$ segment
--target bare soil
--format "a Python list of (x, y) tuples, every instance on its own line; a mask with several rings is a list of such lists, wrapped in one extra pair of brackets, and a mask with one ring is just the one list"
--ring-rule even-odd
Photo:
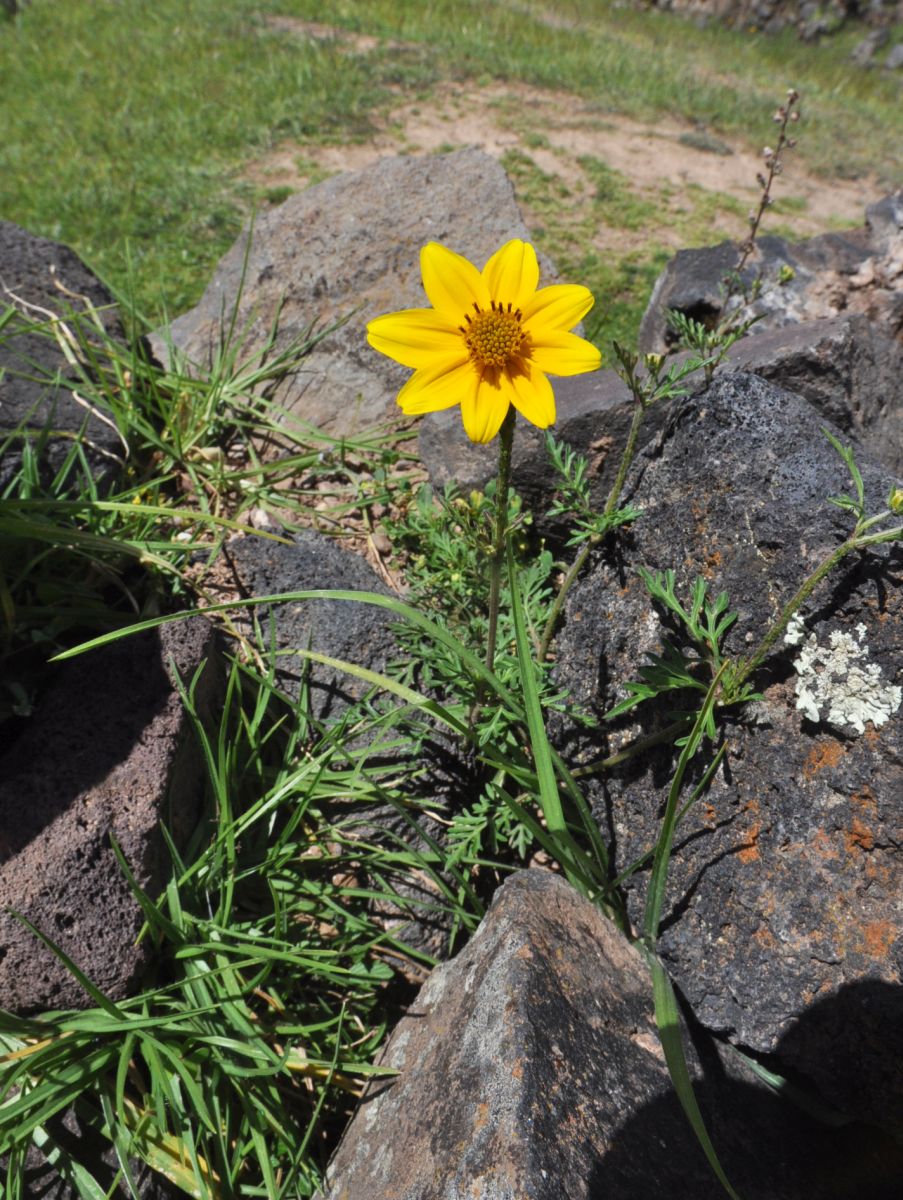
[[(639, 198), (666, 197), (661, 218), (632, 233), (613, 226), (599, 229), (592, 239), (595, 247), (623, 253), (650, 243), (678, 248), (745, 234), (745, 213), (758, 203), (757, 173), (762, 169), (761, 152), (673, 118), (645, 122), (600, 110), (564, 92), (541, 90), (511, 83), (475, 87), (468, 83), (448, 83), (437, 87), (427, 100), (403, 100), (384, 117), (376, 119), (376, 133), (364, 142), (315, 145), (284, 143), (250, 164), (243, 176), (260, 188), (300, 190), (330, 174), (361, 169), (382, 157), (399, 154), (430, 154), (473, 145), (498, 158), (513, 150), (528, 156), (538, 169), (562, 184), (562, 210), (577, 209), (593, 190), (578, 160), (588, 155), (622, 174)], [(779, 209), (764, 223), (763, 232), (776, 231), (799, 238), (862, 223), (864, 208), (882, 194), (876, 178), (826, 180), (808, 173), (802, 161), (789, 152), (785, 171), (772, 190)], [(727, 201), (695, 235), (667, 216), (697, 205), (703, 193), (716, 193)], [(313, 37), (353, 37), (344, 32), (293, 21), (293, 32)], [(519, 195), (527, 224), (531, 225), (530, 195)]]

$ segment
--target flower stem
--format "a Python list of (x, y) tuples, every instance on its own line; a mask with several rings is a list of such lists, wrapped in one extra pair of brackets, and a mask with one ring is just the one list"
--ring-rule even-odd
[[(545, 661), (553, 639), (561, 611), (570, 589), (580, 573), (592, 548), (601, 540), (604, 534), (594, 534), (585, 541), (567, 572), (558, 591), (544, 629), (538, 650), (539, 662)], [(602, 513), (603, 518), (610, 517), (617, 506), (629, 468), (634, 457), (640, 429), (645, 412), (645, 406), (638, 396), (627, 441), (622, 454), (616, 478)]]
[(558, 591), (549, 614), (538, 649), (538, 658), (541, 663), (546, 660), (556, 628), (559, 616), (568, 592), (582, 569), (592, 547), (598, 539), (588, 538), (581, 548), (568, 571)]
[(663, 743), (671, 742), (691, 724), (692, 718), (686, 717), (670, 724), (656, 733), (635, 740), (610, 756), (573, 769), (571, 773), (575, 779), (585, 777), (606, 771), (627, 761), (641, 753)]
[(803, 583), (782, 611), (778, 619), (768, 631), (751, 657), (741, 662), (732, 680), (732, 690), (736, 691), (759, 667), (777, 640), (786, 629), (792, 617), (799, 610), (825, 576), (829, 574), (849, 553), (882, 543), (900, 540), (903, 536), (903, 527), (896, 527), (863, 537), (863, 531), (873, 523), (869, 521), (857, 527), (857, 531), (830, 554)]
[[(496, 522), (490, 560), (488, 625), (485, 662), (488, 670), (493, 671), (496, 648), (502, 571), (508, 528), (508, 499), (510, 487), (512, 446), (516, 415), (516, 410), (510, 406), (499, 433), (499, 452), (496, 494)], [(473, 708), (470, 715), (470, 726), (474, 725), (484, 698), (485, 686), (480, 682)]]
[(610, 516), (618, 505), (629, 468), (635, 455), (639, 433), (645, 414), (646, 406), (635, 391), (636, 402), (628, 437), (620, 461), (617, 475), (603, 511), (603, 516)]

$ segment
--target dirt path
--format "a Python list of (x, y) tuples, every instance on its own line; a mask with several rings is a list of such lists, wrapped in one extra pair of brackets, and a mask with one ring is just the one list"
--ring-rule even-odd
[[(427, 101), (402, 102), (378, 122), (377, 134), (364, 143), (311, 146), (286, 143), (250, 164), (243, 176), (269, 194), (282, 189), (299, 190), (329, 174), (361, 168), (386, 155), (435, 153), (465, 146), (479, 146), (509, 167), (528, 226), (549, 229), (549, 196), (556, 197), (557, 217), (565, 227), (581, 223), (581, 238), (595, 249), (624, 254), (652, 245), (674, 248), (710, 243), (745, 234), (747, 212), (758, 200), (756, 176), (762, 165), (758, 153), (671, 117), (649, 123), (605, 112), (566, 93), (540, 90), (519, 84), (494, 84), (477, 88), (460, 82), (439, 85)], [(762, 231), (798, 238), (861, 223), (865, 207), (882, 193), (874, 179), (826, 181), (811, 175), (791, 152), (773, 193), (777, 202)], [(597, 187), (600, 169), (621, 191), (619, 208), (609, 210)], [(307, 25), (306, 37), (339, 36), (327, 26)], [(635, 201), (633, 214), (624, 215), (625, 194)], [(587, 226), (587, 213), (594, 200), (591, 228)], [(518, 169), (510, 170), (513, 155)]]

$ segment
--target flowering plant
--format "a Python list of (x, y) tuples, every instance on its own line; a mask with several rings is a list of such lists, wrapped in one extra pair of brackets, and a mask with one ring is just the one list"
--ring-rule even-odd
[(421, 251), (422, 285), (433, 308), (409, 309), (375, 318), (366, 327), (369, 345), (415, 372), (398, 394), (398, 403), (406, 414), (420, 414), (460, 405), (464, 429), (472, 441), (485, 444), (497, 435), (512, 406), (542, 430), (555, 423), (555, 397), (546, 375), (570, 375), (598, 369), (601, 355), (592, 344), (570, 332), (595, 302), (587, 287), (572, 285), (551, 285), (538, 290), (539, 266), (533, 245), (514, 238), (498, 250), (480, 271), (466, 259), (436, 242), (427, 244)]

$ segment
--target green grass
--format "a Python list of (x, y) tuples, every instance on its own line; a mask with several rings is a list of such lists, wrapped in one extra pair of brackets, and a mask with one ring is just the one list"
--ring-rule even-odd
[[(74, 316), (65, 322), (27, 321), (12, 308), (0, 311), (0, 343), (26, 333), (43, 337), (66, 351), (82, 401), (116, 428), (127, 457), (111, 488), (100, 492), (76, 436), (62, 464), (51, 474), (44, 465), (47, 431), (23, 428), (6, 433), (0, 447), (20, 454), (21, 464), (0, 498), (0, 608), (0, 719), (29, 715), (49, 657), (79, 640), (204, 593), (203, 576), (186, 574), (192, 555), (214, 559), (225, 537), (244, 527), (253, 508), (270, 512), (275, 520), (319, 521), (314, 504), (328, 504), (321, 515), (335, 524), (353, 510), (365, 511), (388, 498), (390, 474), (396, 492), (409, 459), (402, 434), (374, 430), (337, 446), (317, 430), (290, 421), (277, 424), (284, 453), (263, 461), (252, 441), (275, 428), (279, 413), (259, 398), (259, 389), (293, 369), (331, 329), (312, 327), (279, 352), (264, 347), (258, 360), (240, 365), (227, 346), (204, 379), (162, 370), (145, 360), (136, 328), (133, 343), (123, 347), (105, 338), (90, 316)], [(51, 392), (58, 385), (49, 377), (44, 381)]]
[(592, 156), (582, 156), (578, 160), (592, 187), (590, 200), (597, 218), (613, 228), (623, 228), (633, 232), (642, 229), (652, 221), (659, 218), (659, 207), (652, 201), (634, 190), (625, 175)]
[[(95, 990), (89, 1011), (0, 1017), (0, 1154), (7, 1157), (6, 1197), (22, 1197), (20, 1167), (30, 1138), (45, 1145), (80, 1198), (100, 1196), (76, 1154), (55, 1145), (54, 1117), (74, 1102), (82, 1120), (113, 1142), (124, 1167), (135, 1155), (204, 1200), (259, 1196), (288, 1200), (311, 1195), (407, 990), (390, 963), (429, 966), (387, 929), (379, 911), (411, 916), (423, 902), (443, 917), (453, 946), (472, 931), (503, 874), (541, 850), (624, 925), (603, 842), (572, 773), (547, 742), (543, 712), (584, 725), (591, 720), (557, 692), (542, 650), (557, 613), (554, 581), (637, 512), (590, 506), (586, 463), (552, 445), (559, 490), (552, 515), (573, 521), (564, 563), (533, 542), (528, 515), (515, 498), (507, 509), (511, 538), (497, 658), (491, 670), (481, 660), (488, 622), (482, 578), (496, 520), (493, 491), (465, 498), (412, 492), (409, 457), (398, 435), (377, 430), (336, 446), (316, 430), (281, 426), (284, 454), (264, 463), (255, 446), (283, 415), (260, 399), (259, 387), (293, 366), (325, 331), (313, 328), (275, 360), (240, 366), (228, 345), (207, 378), (191, 379), (146, 363), (137, 346), (97, 345), (76, 322), (70, 349), (81, 395), (114, 422), (129, 450), (127, 469), (109, 494), (97, 494), (78, 444), (53, 480), (42, 471), (43, 434), (12, 433), (25, 446), (23, 466), (0, 503), (1, 720), (28, 718), (48, 656), (85, 639), (118, 636), (124, 623), (207, 601), (197, 568), (259, 507), (290, 528), (313, 523), (324, 496), (338, 525), (366, 525), (377, 504), (405, 564), (411, 602), (369, 597), (402, 623), (400, 660), (381, 677), (344, 664), (375, 689), (334, 723), (317, 719), (306, 682), (297, 698), (283, 695), (266, 621), (216, 608), (232, 637), (221, 719), (205, 726), (184, 697), (207, 768), (205, 819), (191, 845), (173, 853), (172, 876), (162, 896), (138, 896), (156, 947), (154, 975), (140, 994), (117, 1004)], [(287, 0), (32, 0), (14, 21), (0, 21), (0, 66), (5, 103), (0, 162), (0, 212), (35, 232), (67, 241), (138, 308), (129, 323), (192, 303), (251, 209), (283, 200), (293, 186), (248, 170), (270, 150), (283, 147), (310, 181), (324, 176), (314, 156), (318, 144), (366, 140), (399, 99), (428, 101), (439, 82), (459, 80), (476, 90), (499, 81), (566, 91), (597, 125), (617, 111), (650, 120), (678, 112), (725, 137), (768, 141), (774, 100), (791, 80), (804, 94), (808, 114), (800, 158), (827, 176), (874, 169), (901, 180), (899, 87), (878, 72), (855, 72), (846, 60), (856, 29), (813, 48), (786, 37), (765, 40), (587, 0), (552, 6), (470, 0), (338, 0), (329, 13), (341, 33), (326, 38), (275, 26), (267, 16), (323, 21), (323, 3)], [(654, 231), (670, 224), (687, 244), (702, 244), (718, 216), (743, 216), (734, 197), (696, 188), (640, 187), (596, 157), (584, 156), (576, 185), (540, 168), (529, 153), (548, 150), (547, 137), (507, 100), (504, 117), (524, 145), (503, 159), (536, 236), (566, 279), (588, 284), (598, 300), (584, 322), (588, 338), (630, 346), (655, 277), (671, 253)], [(720, 676), (702, 686), (704, 705), (677, 764), (659, 844), (620, 877), (653, 863), (645, 937), (654, 950), (674, 829), (720, 760), (715, 756), (689, 801), (680, 796), (683, 770), (714, 728)], [(466, 805), (446, 804), (422, 766), (437, 730), (459, 747), (470, 771)], [(674, 1036), (662, 1036), (682, 1102), (706, 1144)], [(638, 419), (653, 394), (661, 404), (681, 382), (657, 374), (636, 392)], [(677, 1028), (668, 981), (656, 964), (656, 1010), (664, 1031)], [(430, 882), (428, 901), (399, 894), (412, 875)], [(596, 237), (631, 235), (627, 248), (602, 252)], [(698, 627), (698, 665), (712, 656), (711, 632)], [(20, 331), (21, 318), (0, 311), (0, 337)], [(646, 667), (640, 697), (662, 681)], [(781, 199), (776, 213), (798, 215), (801, 204)], [(59, 343), (61, 325), (33, 326)], [(393, 816), (380, 833), (373, 812)]]
[(377, 117), (403, 96), (427, 96), (441, 78), (470, 79), (474, 88), (497, 79), (568, 91), (601, 114), (621, 112), (648, 119), (678, 111), (720, 135), (740, 136), (756, 147), (769, 139), (771, 110), (786, 83), (793, 82), (804, 95), (805, 135), (798, 154), (809, 167), (830, 176), (876, 171), (890, 183), (903, 181), (899, 81), (878, 71), (856, 71), (846, 57), (859, 32), (854, 27), (814, 47), (790, 37), (760, 38), (711, 26), (703, 30), (661, 14), (629, 12), (595, 0), (576, 0), (555, 10), (575, 22), (573, 29), (543, 22), (544, 5), (466, 0), (339, 0), (329, 13), (337, 27), (379, 38), (376, 49), (357, 49), (353, 41), (304, 37), (273, 28), (262, 14), (323, 21), (322, 4), (301, 0), (133, 0), (125, 7), (110, 0), (32, 0), (15, 20), (0, 22), (0, 75), (4, 80), (4, 137), (0, 152), (0, 213), (37, 233), (69, 242), (118, 290), (131, 290), (139, 310), (177, 312), (196, 300), (217, 260), (234, 238), (246, 213), (268, 196), (241, 179), (243, 167), (282, 141), (304, 146), (367, 138)]
[(0, 25), (0, 70), (7, 95), (16, 97), (15, 112), (8, 114), (0, 157), (0, 212), (37, 233), (69, 242), (118, 289), (132, 288), (140, 308), (179, 311), (196, 299), (213, 264), (235, 237), (255, 197), (235, 172), (249, 157), (284, 140), (314, 143), (321, 140), (361, 138), (371, 132), (371, 110), (390, 101), (389, 88), (433, 79), (429, 51), (399, 56), (382, 51), (360, 58), (336, 43), (289, 38), (271, 30), (247, 0), (136, 0), (127, 9), (106, 0), (57, 3), (39, 0), (27, 6), (15, 23)]

